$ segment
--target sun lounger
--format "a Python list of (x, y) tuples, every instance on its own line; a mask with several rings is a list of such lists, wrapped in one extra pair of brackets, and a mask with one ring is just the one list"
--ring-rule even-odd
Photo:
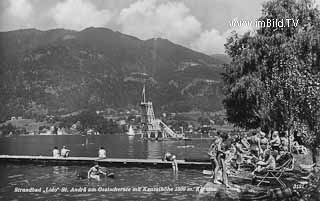
[(248, 151), (250, 148), (250, 144), (247, 139), (243, 138), (241, 141), (241, 142)]
[(300, 144), (296, 141), (295, 140), (292, 144), (292, 146), (293, 150), (297, 152), (299, 155), (300, 153), (305, 155), (308, 154), (308, 151), (306, 147), (302, 145), (298, 145)]
[(301, 164), (299, 165), (300, 169), (304, 171), (309, 172), (313, 170), (316, 164), (314, 163), (309, 165)]
[(260, 173), (255, 174), (253, 179), (259, 182), (257, 185), (258, 186), (259, 186), (263, 183), (271, 183), (271, 180), (274, 180), (278, 182), (282, 187), (286, 187), (285, 183), (283, 182), (281, 178), (285, 172), (292, 171), (294, 168), (294, 159), (292, 155), (292, 154), (287, 153), (289, 154), (284, 155), (283, 158), (287, 157), (287, 160), (285, 161), (279, 166), (274, 170), (267, 170), (259, 174)]

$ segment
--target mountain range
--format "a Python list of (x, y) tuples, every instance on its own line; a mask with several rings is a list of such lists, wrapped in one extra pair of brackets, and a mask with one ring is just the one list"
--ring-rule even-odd
[(217, 57), (203, 54), (173, 43), (166, 39), (158, 38), (143, 40), (105, 28), (95, 28), (91, 27), (80, 31), (57, 29), (43, 31), (32, 29), (19, 30), (0, 33), (0, 120), (13, 116), (57, 114), (65, 114), (85, 109), (124, 108), (138, 106), (141, 100), (141, 91), (145, 83), (147, 98), (153, 101), (157, 111), (184, 112), (193, 110), (210, 111), (222, 110), (221, 74), (223, 70), (223, 64), (227, 62), (221, 55)]

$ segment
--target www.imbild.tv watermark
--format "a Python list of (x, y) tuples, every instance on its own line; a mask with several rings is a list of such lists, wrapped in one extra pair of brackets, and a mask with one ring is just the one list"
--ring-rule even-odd
[(232, 27), (247, 27), (266, 28), (278, 28), (289, 27), (294, 26), (292, 27), (297, 27), (299, 22), (299, 19), (288, 18), (286, 19), (268, 19), (260, 20), (258, 19), (253, 21), (251, 20), (242, 20), (234, 19), (230, 21), (229, 22), (229, 26)]

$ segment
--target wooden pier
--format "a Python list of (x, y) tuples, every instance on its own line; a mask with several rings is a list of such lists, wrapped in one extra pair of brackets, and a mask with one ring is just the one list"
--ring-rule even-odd
[[(126, 167), (159, 168), (172, 168), (172, 162), (168, 161), (164, 161), (160, 159), (138, 159), (116, 158), (109, 158), (87, 157), (69, 157), (65, 158), (61, 157), (58, 158), (50, 156), (32, 156), (10, 155), (0, 155), (0, 163), (2, 164), (6, 163), (23, 164), (29, 164), (52, 165), (92, 165), (96, 163), (102, 166), (109, 167)], [(177, 159), (178, 167), (182, 169), (203, 169), (210, 168), (210, 162), (197, 162), (178, 160)]]

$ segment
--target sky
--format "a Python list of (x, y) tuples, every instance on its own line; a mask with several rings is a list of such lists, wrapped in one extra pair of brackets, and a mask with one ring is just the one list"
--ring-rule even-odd
[(166, 38), (173, 42), (203, 53), (210, 54), (224, 53), (224, 45), (226, 38), (232, 30), (242, 33), (252, 28), (247, 26), (237, 27), (231, 27), (228, 21), (235, 20), (248, 20), (253, 21), (261, 15), (261, 11), (263, 0), (0, 0), (0, 31), (7, 31), (20, 29), (33, 28), (44, 30), (58, 28), (62, 28), (74, 30), (80, 30), (90, 27), (104, 27), (127, 34), (132, 35), (144, 40), (156, 37)]

